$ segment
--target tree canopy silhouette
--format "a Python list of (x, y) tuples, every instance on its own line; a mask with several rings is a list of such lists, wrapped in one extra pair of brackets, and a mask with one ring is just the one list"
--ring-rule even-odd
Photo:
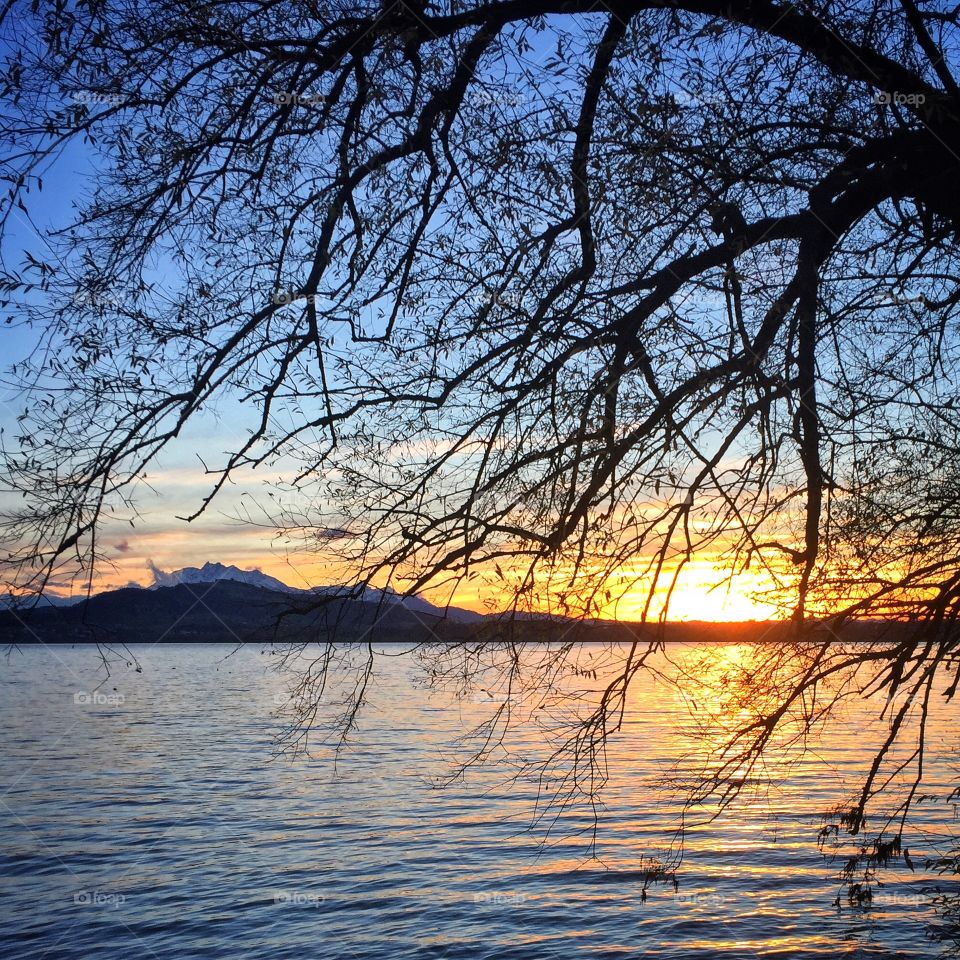
[(11, 318), (41, 324), (45, 344), (17, 373), (31, 393), (22, 434), (4, 446), (6, 484), (27, 500), (8, 520), (9, 568), (24, 583), (70, 561), (90, 571), (103, 512), (131, 502), (144, 471), (195, 415), (221, 397), (256, 413), (250, 435), (211, 469), (211, 490), (195, 517), (238, 469), (275, 462), (298, 495), (290, 524), (350, 561), (358, 579), (401, 577), (411, 591), (493, 571), (511, 600), (540, 609), (596, 614), (628, 589), (662, 597), (691, 556), (719, 556), (729, 572), (757, 571), (783, 608), (803, 613), (952, 618), (958, 590), (955, 238), (960, 230), (958, 91), (950, 69), (957, 14), (929, 3), (564, 3), (415, 4), (106, 2), (5, 7), (4, 22), (14, 44), (5, 65), (7, 222), (23, 213), (59, 156), (80, 141), (95, 159), (76, 217), (4, 275)]
[[(11, 227), (76, 164), (88, 170), (74, 215), (1, 277), (8, 322), (35, 324), (42, 343), (13, 373), (29, 397), (18, 431), (3, 440), (5, 575), (20, 588), (43, 586), (55, 572), (91, 573), (100, 559), (97, 534), (105, 517), (131, 510), (147, 470), (199, 413), (219, 403), (253, 416), (250, 433), (217, 463), (205, 452), (212, 483), (195, 519), (239, 470), (268, 465), (284, 478), (275, 523), (346, 566), (356, 582), (393, 583), (410, 592), (491, 576), (506, 607), (581, 616), (612, 612), (623, 594), (643, 595), (642, 619), (665, 617), (668, 594), (690, 560), (709, 556), (732, 576), (749, 571), (796, 625), (871, 618), (915, 621), (911, 630), (835, 646), (816, 638), (757, 654), (754, 689), (779, 696), (758, 706), (718, 784), (758, 758), (785, 717), (817, 718), (816, 692), (832, 677), (854, 678), (844, 690), (906, 697), (893, 735), (911, 711), (923, 716), (942, 676), (952, 699), (960, 669), (955, 626), (960, 592), (960, 412), (957, 402), (960, 95), (953, 71), (960, 15), (950, 4), (887, 0), (808, 4), (547, 0), (462, 3), (114, 0), (29, 4), (4, 5), (4, 225)], [(591, 765), (645, 656), (634, 646), (613, 673), (601, 710), (584, 721)], [(867, 802), (881, 783), (885, 749), (844, 826), (859, 831)]]

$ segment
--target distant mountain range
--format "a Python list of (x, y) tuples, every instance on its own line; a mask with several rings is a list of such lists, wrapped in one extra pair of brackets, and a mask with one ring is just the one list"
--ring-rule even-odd
[[(28, 605), (40, 607), (65, 607), (82, 602), (85, 598), (81, 596), (64, 597), (51, 594), (46, 594), (37, 598), (31, 597)], [(18, 602), (18, 598), (8, 593), (0, 593), (0, 610), (7, 608), (12, 608), (20, 606), (22, 601)]]
[(482, 614), (453, 607), (443, 609), (418, 596), (404, 597), (392, 591), (366, 587), (328, 586), (298, 589), (260, 571), (211, 562), (166, 573), (151, 564), (155, 582), (148, 587), (132, 586), (84, 598), (43, 598), (29, 609), (14, 604), (12, 598), (0, 598), (0, 639), (6, 642), (73, 642), (95, 640), (119, 642), (200, 641), (240, 641), (281, 639), (402, 639), (429, 632), (441, 624), (467, 624), (483, 622)]
[[(392, 591), (366, 587), (327, 586), (296, 589), (261, 571), (210, 562), (165, 573), (151, 564), (155, 582), (146, 588), (134, 585), (85, 598), (45, 597), (28, 609), (14, 603), (13, 598), (0, 596), (0, 643), (61, 642), (244, 642), (342, 640), (411, 640), (429, 637), (447, 640), (502, 637), (500, 618), (453, 607), (443, 609), (418, 596), (405, 597)], [(558, 631), (564, 639), (615, 640), (662, 639), (674, 642), (777, 642), (791, 638), (791, 624), (754, 621), (742, 623), (673, 622), (663, 626), (595, 621), (575, 623), (564, 618), (517, 614), (525, 639), (554, 639)], [(863, 621), (847, 625), (841, 634), (847, 641), (907, 636), (916, 626)], [(840, 639), (828, 629), (821, 636)]]
[(355, 587), (337, 585), (301, 588), (292, 587), (258, 569), (246, 570), (216, 562), (207, 562), (201, 568), (189, 567), (167, 573), (150, 564), (155, 582), (148, 588), (152, 590), (182, 584), (205, 584), (222, 581), (233, 581), (285, 594), (303, 597), (339, 598), (378, 604), (396, 604), (411, 612), (448, 619), (458, 622), (475, 622), (483, 619), (483, 615), (456, 607), (441, 608), (416, 595), (407, 597), (390, 590), (383, 590), (367, 586)]

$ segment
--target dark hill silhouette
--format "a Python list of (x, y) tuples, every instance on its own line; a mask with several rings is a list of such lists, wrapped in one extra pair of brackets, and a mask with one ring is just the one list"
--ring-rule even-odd
[[(184, 583), (149, 590), (133, 587), (100, 594), (70, 606), (37, 605), (31, 609), (0, 609), (0, 643), (138, 642), (263, 642), (273, 640), (350, 640), (399, 641), (430, 638), (450, 639), (603, 640), (661, 639), (671, 642), (776, 642), (791, 639), (791, 625), (786, 622), (676, 622), (663, 625), (600, 621), (573, 622), (562, 618), (519, 614), (510, 628), (498, 615), (463, 619), (464, 612), (452, 608), (450, 618), (406, 606), (389, 595), (353, 597), (319, 593), (281, 592), (232, 579), (200, 583)], [(821, 636), (847, 640), (876, 639), (881, 630), (891, 636), (915, 629), (910, 623), (882, 624), (867, 621), (848, 625), (838, 635), (820, 627)]]
[(427, 633), (438, 624), (441, 618), (411, 611), (399, 604), (371, 602), (356, 599), (291, 595), (235, 581), (222, 580), (211, 583), (183, 584), (152, 590), (126, 588), (97, 595), (69, 607), (38, 606), (32, 609), (0, 610), (0, 637), (6, 642), (74, 642), (93, 641), (138, 642), (184, 641), (212, 642), (282, 639), (324, 639), (329, 636), (348, 638), (395, 639)]

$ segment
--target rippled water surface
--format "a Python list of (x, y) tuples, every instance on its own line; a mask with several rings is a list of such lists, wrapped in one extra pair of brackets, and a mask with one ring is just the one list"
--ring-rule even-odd
[[(332, 758), (321, 751), (311, 759), (271, 759), (284, 683), (258, 649), (173, 645), (137, 650), (142, 673), (119, 669), (100, 689), (93, 648), (25, 648), (3, 666), (0, 856), (4, 921), (0, 935), (0, 957), (52, 958), (395, 958), (834, 957), (930, 957), (938, 950), (924, 936), (932, 912), (919, 890), (930, 878), (893, 872), (871, 909), (835, 908), (837, 864), (826, 861), (816, 847), (819, 813), (838, 801), (863, 762), (867, 722), (855, 715), (822, 752), (717, 822), (689, 826), (678, 890), (670, 884), (643, 889), (643, 860), (667, 849), (680, 809), (663, 786), (681, 750), (688, 710), (673, 691), (646, 677), (611, 757), (611, 779), (594, 862), (572, 828), (589, 824), (576, 810), (542, 846), (543, 835), (526, 831), (534, 797), (528, 785), (506, 786), (493, 770), (437, 790), (430, 778), (447, 770), (438, 755), (483, 705), (453, 702), (412, 683), (412, 663), (392, 658), (370, 693), (369, 707), (334, 776)], [(956, 756), (948, 721), (933, 735), (932, 754)], [(944, 785), (954, 772), (944, 758), (930, 776)], [(930, 819), (930, 831), (952, 828)]]

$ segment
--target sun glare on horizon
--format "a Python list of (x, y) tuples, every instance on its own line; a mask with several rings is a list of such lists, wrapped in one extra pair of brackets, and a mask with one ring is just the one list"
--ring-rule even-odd
[[(648, 618), (660, 616), (669, 597), (666, 619), (673, 621), (735, 622), (740, 621), (783, 619), (782, 608), (762, 598), (774, 587), (768, 576), (757, 574), (741, 574), (731, 577), (709, 560), (692, 560), (681, 570), (673, 590), (668, 590), (672, 575), (662, 577), (651, 602)], [(626, 621), (641, 619), (648, 598), (648, 586), (639, 584), (608, 605), (603, 612), (604, 617)]]

